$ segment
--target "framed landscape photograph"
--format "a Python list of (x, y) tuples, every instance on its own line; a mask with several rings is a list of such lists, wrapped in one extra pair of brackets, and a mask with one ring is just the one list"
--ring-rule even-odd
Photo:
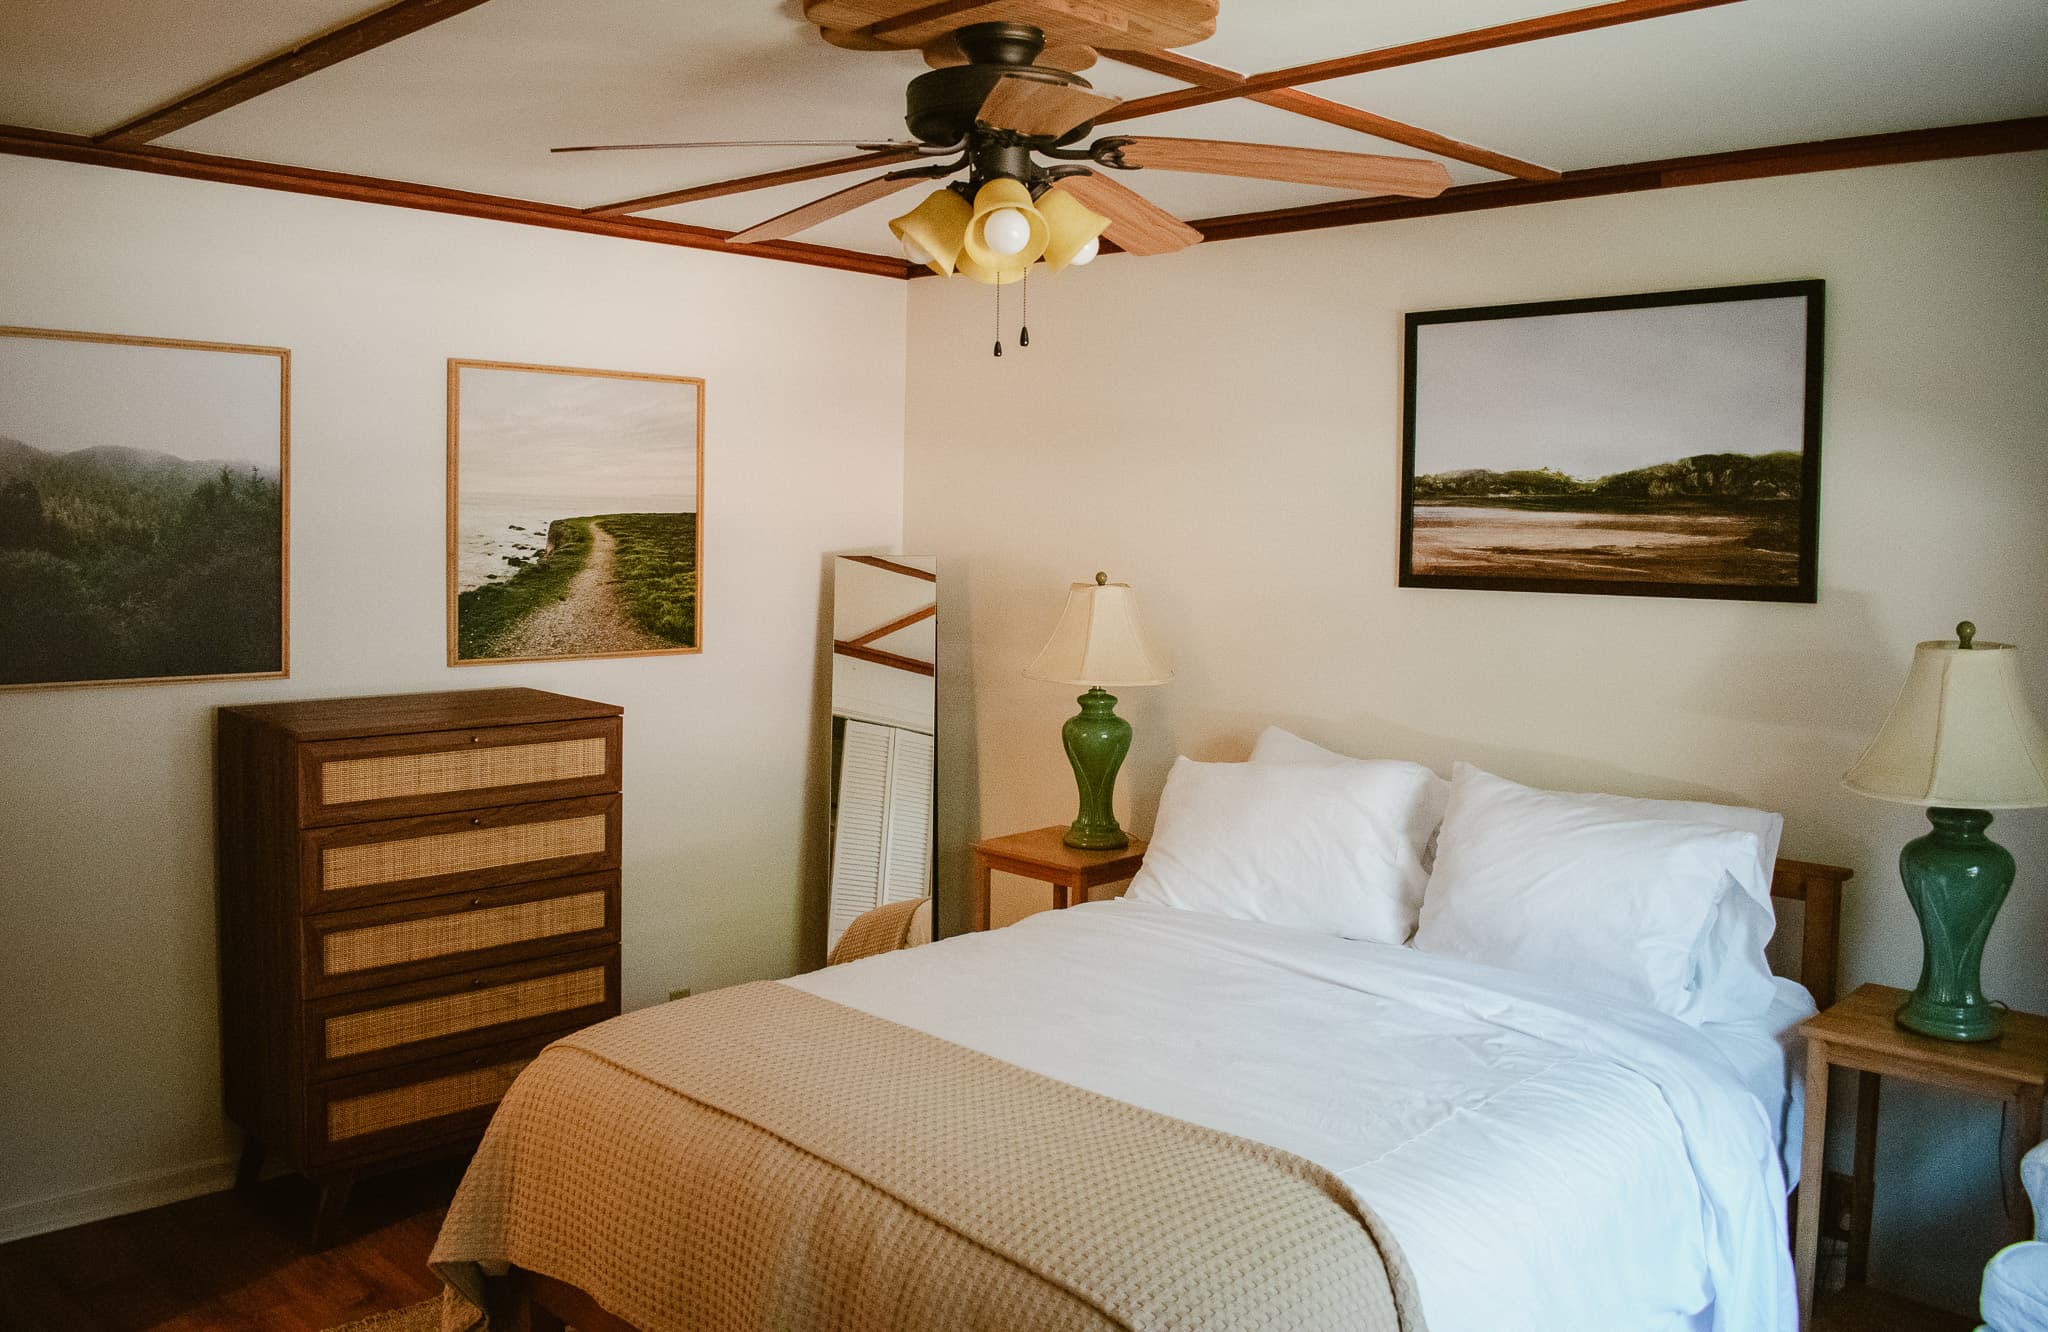
[(286, 349), (0, 326), (0, 690), (288, 675), (289, 353)]
[(1804, 280), (1636, 295), (1411, 313), (1406, 318), (1400, 586), (1815, 602), (1824, 283)]
[(448, 371), (448, 620), (450, 665), (699, 652), (700, 607), (703, 380), (686, 377), (451, 359)]

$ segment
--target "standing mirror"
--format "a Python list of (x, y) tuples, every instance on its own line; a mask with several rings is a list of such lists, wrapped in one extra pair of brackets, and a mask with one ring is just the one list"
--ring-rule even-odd
[(828, 954), (855, 920), (884, 903), (922, 901), (907, 925), (909, 943), (931, 938), (936, 720), (935, 667), (937, 574), (935, 559), (850, 556), (833, 560), (832, 755)]

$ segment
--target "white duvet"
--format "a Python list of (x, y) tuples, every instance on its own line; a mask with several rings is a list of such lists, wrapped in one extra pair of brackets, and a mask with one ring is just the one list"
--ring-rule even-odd
[(1037, 915), (1007, 928), (824, 970), (788, 984), (1129, 1103), (1293, 1151), (1336, 1172), (1389, 1226), (1413, 1267), (1431, 1332), (1665, 1332), (1790, 1332), (1797, 1327), (1778, 1130), (1785, 1104), (1760, 1101), (1774, 1080), (1741, 1074), (1723, 1051), (1758, 1048), (1709, 1036), (1656, 1012), (1453, 958), (1121, 900)]

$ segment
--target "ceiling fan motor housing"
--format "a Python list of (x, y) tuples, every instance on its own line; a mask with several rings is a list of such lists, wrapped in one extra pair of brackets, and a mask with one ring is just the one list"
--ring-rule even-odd
[[(1031, 25), (1011, 23), (982, 23), (961, 28), (954, 39), (970, 63), (932, 70), (912, 80), (908, 86), (906, 124), (917, 140), (934, 145), (956, 144), (969, 137), (981, 107), (1000, 80), (1012, 77), (1087, 89), (1093, 86), (1080, 75), (1034, 64), (1045, 43), (1043, 31)], [(1092, 128), (1092, 122), (1076, 126), (1056, 141), (1066, 145), (1084, 137)]]

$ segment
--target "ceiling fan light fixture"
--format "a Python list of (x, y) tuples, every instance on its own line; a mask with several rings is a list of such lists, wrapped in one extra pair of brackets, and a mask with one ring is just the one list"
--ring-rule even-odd
[(904, 245), (906, 255), (912, 262), (924, 265), (940, 276), (952, 276), (959, 258), (972, 211), (968, 202), (952, 189), (942, 187), (926, 197), (913, 211), (890, 221), (890, 229)]
[(1110, 220), (1094, 211), (1066, 192), (1056, 188), (1045, 191), (1037, 201), (1037, 206), (1048, 227), (1049, 241), (1043, 256), (1048, 270), (1056, 273), (1071, 265), (1086, 265), (1099, 253), (1099, 237), (1110, 224)]
[[(1047, 221), (1033, 201), (1028, 187), (1018, 180), (1000, 176), (979, 187), (965, 231), (963, 255), (990, 272), (1018, 271), (1019, 275), (1045, 253), (1051, 234)], [(1015, 229), (1020, 221), (1025, 229), (1020, 244)]]
[(1010, 285), (1023, 279), (1028, 267), (1013, 257), (1003, 260), (1000, 265), (983, 264), (964, 250), (958, 257), (956, 272), (980, 284), (993, 286)]

